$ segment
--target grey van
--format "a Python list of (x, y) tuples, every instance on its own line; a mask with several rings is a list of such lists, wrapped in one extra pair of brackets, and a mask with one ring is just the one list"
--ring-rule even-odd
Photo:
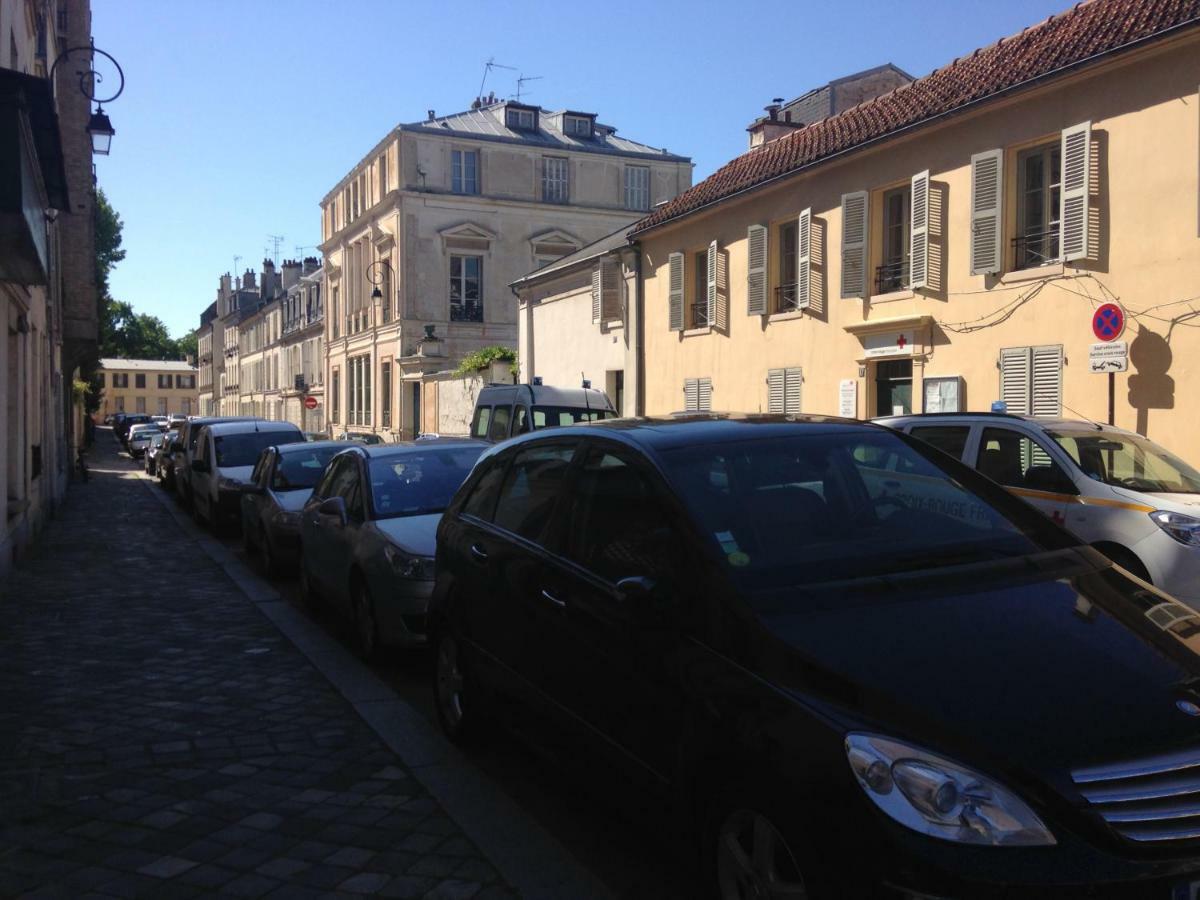
[(617, 418), (618, 414), (604, 392), (590, 388), (563, 388), (538, 384), (515, 384), (489, 383), (481, 389), (472, 417), (470, 437), (494, 443), (535, 430), (597, 420)]

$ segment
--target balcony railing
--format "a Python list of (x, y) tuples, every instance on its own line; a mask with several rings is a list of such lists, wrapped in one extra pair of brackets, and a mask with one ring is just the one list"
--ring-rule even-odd
[(476, 322), (483, 322), (483, 309), (481, 301), (468, 301), (464, 303), (457, 303), (452, 301), (450, 307), (450, 321)]
[(1026, 234), (1012, 239), (1014, 267), (1016, 270), (1032, 268), (1057, 262), (1059, 258), (1059, 229), (1055, 228), (1047, 231)]
[(797, 285), (794, 283), (777, 286), (775, 290), (775, 312), (789, 312), (798, 309)]
[(709, 320), (707, 302), (691, 303), (691, 327), (696, 328), (703, 328), (708, 327), (712, 324)]
[(882, 294), (904, 289), (908, 283), (909, 278), (908, 263), (905, 259), (880, 265), (876, 269), (875, 294)]

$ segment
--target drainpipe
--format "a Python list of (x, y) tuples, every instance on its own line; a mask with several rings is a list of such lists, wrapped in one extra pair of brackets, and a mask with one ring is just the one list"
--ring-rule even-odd
[(644, 388), (645, 384), (644, 323), (644, 300), (642, 274), (642, 255), (639, 243), (635, 239), (632, 243), (634, 258), (636, 326), (634, 330), (634, 358), (636, 367), (635, 392), (636, 390), (634, 415), (641, 417), (645, 415)]

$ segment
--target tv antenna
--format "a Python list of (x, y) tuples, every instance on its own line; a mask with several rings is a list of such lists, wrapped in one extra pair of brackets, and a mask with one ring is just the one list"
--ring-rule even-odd
[(294, 253), (297, 259), (302, 259), (304, 250), (317, 250), (317, 245), (294, 245)]
[(504, 69), (514, 71), (518, 70), (514, 67), (494, 62), (494, 57), (490, 57), (485, 64), (483, 75), (477, 97), (483, 98), (483, 90), (488, 76), (493, 69)]
[(535, 80), (540, 80), (545, 76), (526, 76), (522, 74), (517, 78), (517, 88), (516, 99), (518, 102), (521, 100), (524, 89), (524, 83)]
[(279, 250), (281, 245), (286, 238), (282, 235), (267, 234), (267, 240), (272, 244), (272, 252), (270, 257), (277, 267), (279, 263)]
[(241, 276), (239, 270), (240, 261), (243, 257), (239, 255), (234, 255), (233, 260), (233, 272), (236, 286), (240, 289), (241, 283)]

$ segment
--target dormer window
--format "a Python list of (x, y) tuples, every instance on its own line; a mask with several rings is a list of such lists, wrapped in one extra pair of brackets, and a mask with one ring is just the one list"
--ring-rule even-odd
[(563, 118), (563, 132), (568, 135), (585, 138), (591, 138), (593, 135), (593, 120), (588, 116), (565, 115)]
[(536, 128), (536, 116), (534, 110), (530, 109), (509, 107), (506, 110), (506, 126), (517, 130), (532, 131)]

